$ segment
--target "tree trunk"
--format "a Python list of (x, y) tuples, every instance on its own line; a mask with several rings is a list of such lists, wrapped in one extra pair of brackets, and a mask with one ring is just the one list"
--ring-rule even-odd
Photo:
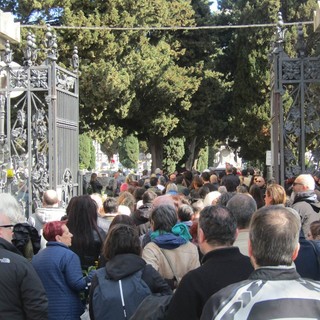
[(190, 142), (188, 145), (188, 151), (189, 155), (187, 160), (185, 166), (187, 170), (192, 170), (193, 164), (194, 166), (195, 157), (195, 153), (197, 137), (194, 137)]
[(154, 172), (156, 168), (161, 168), (162, 170), (163, 152), (163, 139), (159, 137), (153, 136), (151, 136), (149, 142), (149, 149), (151, 153), (152, 157), (151, 173), (152, 172)]

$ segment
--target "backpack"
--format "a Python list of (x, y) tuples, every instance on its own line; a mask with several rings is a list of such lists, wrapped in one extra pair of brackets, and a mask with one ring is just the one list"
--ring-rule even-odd
[(173, 296), (171, 295), (167, 295), (151, 294), (144, 299), (138, 307), (133, 315), (130, 319), (131, 320), (162, 320), (166, 319), (167, 313), (171, 300)]
[(101, 268), (96, 271), (96, 275), (98, 280), (98, 284), (92, 295), (92, 308), (94, 311), (95, 320), (102, 320), (115, 319), (119, 320), (124, 319), (130, 319), (130, 318), (144, 298), (151, 294), (151, 291), (147, 284), (142, 279), (142, 269), (122, 279), (117, 281), (109, 279), (105, 268)]
[(13, 236), (12, 242), (17, 249), (22, 253), (24, 257), (30, 260), (32, 259), (33, 255), (35, 255), (40, 250), (41, 246), (41, 236), (39, 236), (37, 229), (27, 223), (18, 223), (14, 226), (13, 231), (14, 235)]

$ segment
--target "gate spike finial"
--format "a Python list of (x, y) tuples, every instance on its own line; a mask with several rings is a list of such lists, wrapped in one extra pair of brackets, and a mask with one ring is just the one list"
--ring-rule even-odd
[(276, 41), (278, 44), (282, 44), (283, 43), (285, 38), (285, 34), (287, 30), (288, 29), (284, 28), (284, 24), (281, 12), (278, 12), (278, 19), (277, 28), (276, 37)]
[(305, 54), (306, 44), (304, 38), (304, 33), (302, 23), (299, 23), (298, 28), (298, 35), (297, 42), (295, 48), (297, 52), (298, 56), (299, 57), (303, 57)]
[(74, 48), (71, 62), (74, 72), (77, 72), (79, 67), (79, 61), (78, 48), (76, 45)]
[(4, 60), (7, 65), (8, 65), (12, 62), (13, 58), (13, 52), (10, 46), (10, 44), (9, 40), (7, 40), (5, 45)]
[(27, 40), (26, 47), (24, 50), (24, 65), (28, 66), (32, 66), (32, 65), (35, 61), (37, 57), (37, 48), (35, 35), (30, 32), (29, 32), (27, 36)]
[(57, 51), (58, 46), (57, 45), (57, 41), (56, 34), (52, 32), (51, 26), (48, 23), (47, 28), (47, 29), (45, 45), (47, 49), (48, 59), (55, 61), (57, 60)]

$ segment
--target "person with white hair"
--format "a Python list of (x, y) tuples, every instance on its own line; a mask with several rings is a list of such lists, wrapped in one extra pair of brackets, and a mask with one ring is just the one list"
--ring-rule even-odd
[(311, 223), (320, 219), (320, 203), (317, 199), (317, 196), (314, 191), (315, 189), (315, 182), (313, 178), (310, 174), (302, 174), (297, 177), (293, 183), (293, 201), (292, 208), (296, 210), (299, 214), (301, 218), (302, 228), (305, 237), (306, 237), (310, 228)]
[(0, 319), (25, 319), (44, 320), (48, 319), (48, 302), (45, 290), (37, 274), (29, 261), (23, 257), (12, 243), (13, 231), (14, 224), (20, 222), (23, 217), (21, 214), (21, 209), (15, 198), (9, 194), (1, 193), (0, 196), (0, 285), (1, 289), (0, 294)]
[(205, 197), (204, 202), (204, 206), (215, 205), (217, 204), (217, 201), (221, 195), (222, 194), (218, 191), (211, 191), (213, 192), (209, 192)]
[(12, 223), (13, 224), (22, 223), (26, 222), (26, 218), (23, 214), (22, 208), (19, 204), (17, 200), (10, 194), (6, 193), (1, 193), (0, 209), (0, 213), (5, 212), (7, 217), (9, 218)]

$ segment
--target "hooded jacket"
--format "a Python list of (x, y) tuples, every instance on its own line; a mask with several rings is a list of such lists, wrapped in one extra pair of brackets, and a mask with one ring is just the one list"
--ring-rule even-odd
[(310, 228), (310, 224), (314, 221), (316, 221), (320, 219), (320, 203), (318, 202), (316, 194), (312, 191), (306, 191), (308, 192), (303, 192), (299, 193), (295, 196), (294, 201), (292, 205), (292, 208), (296, 210), (299, 214), (301, 218), (302, 229), (305, 237), (307, 235)]
[[(147, 265), (145, 261), (141, 257), (130, 253), (126, 254), (119, 254), (106, 263), (105, 267), (107, 276), (110, 279), (117, 281), (126, 277), (140, 270), (143, 270), (142, 276), (142, 280), (148, 285), (152, 293), (158, 293), (162, 295), (169, 295), (173, 293), (167, 283), (151, 265)], [(93, 306), (92, 299), (93, 293), (95, 289), (98, 285), (98, 280), (95, 275), (91, 283), (90, 294), (90, 306)], [(91, 320), (94, 320), (94, 316), (92, 308), (90, 307), (90, 316)]]
[(0, 314), (2, 319), (19, 320), (44, 320), (48, 319), (48, 302), (44, 288), (39, 278), (30, 262), (19, 254), (17, 249), (9, 242), (1, 238), (0, 239)]
[(150, 224), (149, 219), (151, 214), (152, 208), (152, 203), (145, 203), (137, 209), (131, 216), (133, 218), (134, 222), (137, 227), (139, 232), (139, 236), (146, 234), (150, 229)]
[(168, 280), (174, 279), (179, 283), (181, 279), (187, 272), (200, 266), (199, 255), (197, 247), (188, 240), (188, 236), (191, 237), (186, 226), (182, 224), (178, 224), (173, 227), (172, 232), (173, 233), (157, 234), (158, 231), (151, 233), (151, 241), (143, 249), (142, 257), (147, 263), (152, 265), (160, 274), (163, 277)]

